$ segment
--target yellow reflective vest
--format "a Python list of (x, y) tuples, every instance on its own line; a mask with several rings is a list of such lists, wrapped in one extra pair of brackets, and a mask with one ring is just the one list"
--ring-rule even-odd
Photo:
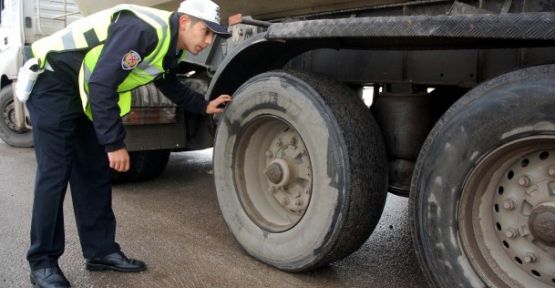
[(45, 69), (47, 53), (54, 52), (88, 50), (82, 63), (78, 79), (80, 94), (85, 114), (92, 120), (93, 118), (88, 96), (89, 90), (88, 83), (100, 56), (108, 33), (108, 29), (114, 16), (119, 12), (125, 10), (129, 11), (153, 27), (156, 31), (158, 39), (156, 47), (149, 55), (145, 56), (139, 64), (132, 69), (130, 73), (118, 87), (119, 100), (120, 116), (126, 115), (131, 110), (131, 90), (151, 82), (159, 75), (165, 72), (163, 65), (163, 60), (167, 53), (171, 42), (170, 23), (171, 12), (140, 6), (128, 4), (122, 4), (106, 10), (101, 11), (72, 23), (66, 28), (55, 33), (48, 37), (40, 39), (30, 46), (34, 57), (39, 59), (40, 68)]

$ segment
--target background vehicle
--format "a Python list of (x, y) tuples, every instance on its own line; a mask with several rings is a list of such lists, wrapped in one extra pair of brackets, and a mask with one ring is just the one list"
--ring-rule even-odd
[[(225, 92), (233, 94), (234, 100), (219, 119), (202, 118), (186, 122), (187, 142), (198, 148), (214, 146), (214, 177), (222, 214), (235, 238), (251, 256), (285, 271), (302, 271), (316, 268), (348, 255), (359, 247), (372, 232), (381, 215), (387, 191), (410, 197), (413, 238), (420, 263), (431, 285), (441, 287), (555, 287), (555, 113), (555, 2), (542, 0), (418, 1), (241, 1), (221, 0), (222, 10), (229, 14), (240, 12), (254, 17), (231, 18), (233, 36), (227, 41), (217, 40), (211, 50), (184, 67), (184, 73), (193, 70), (208, 87), (208, 99)], [(152, 1), (152, 6), (175, 9), (176, 1)], [(370, 108), (361, 100), (364, 90), (374, 92)], [(84, 11), (94, 11), (90, 3), (78, 1)], [(114, 1), (97, 1), (94, 5), (99, 9)]]

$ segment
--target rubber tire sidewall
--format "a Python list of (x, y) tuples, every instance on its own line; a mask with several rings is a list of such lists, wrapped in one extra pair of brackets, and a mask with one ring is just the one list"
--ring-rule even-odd
[(10, 129), (7, 124), (4, 120), (4, 109), (9, 103), (14, 101), (13, 96), (13, 90), (10, 84), (0, 89), (0, 138), (9, 145), (14, 147), (25, 148), (29, 148), (33, 147), (33, 142), (32, 131), (30, 130), (23, 133), (18, 133)]
[(418, 158), (411, 187), (410, 211), (413, 235), (417, 256), (430, 283), (436, 287), (482, 287), (486, 286), (474, 270), (462, 247), (458, 227), (458, 209), (466, 209), (459, 206), (463, 186), (468, 176), (483, 157), (501, 145), (522, 137), (541, 134), (555, 134), (555, 64), (524, 69), (500, 76), (478, 86), (454, 104), (435, 126), (425, 142)]
[[(227, 224), (235, 237), (252, 256), (281, 269), (291, 271), (299, 271), (311, 266), (326, 255), (339, 235), (337, 232), (342, 224), (342, 217), (348, 207), (347, 190), (349, 186), (348, 179), (344, 172), (348, 172), (343, 142), (339, 128), (333, 119), (331, 112), (319, 99), (317, 92), (301, 81), (285, 73), (265, 73), (255, 77), (239, 88), (234, 95), (232, 104), (227, 108), (218, 127), (214, 148), (214, 175), (219, 204)], [(285, 232), (273, 233), (263, 230), (252, 221), (243, 209), (236, 190), (233, 172), (233, 155), (237, 139), (237, 134), (244, 125), (254, 118), (268, 113), (277, 116), (291, 124), (301, 136), (309, 153), (313, 174), (312, 193), (310, 203), (303, 217), (298, 224)]]

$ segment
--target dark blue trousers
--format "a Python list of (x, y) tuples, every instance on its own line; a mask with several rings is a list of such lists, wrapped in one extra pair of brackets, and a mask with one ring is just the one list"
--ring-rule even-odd
[(75, 216), (83, 254), (85, 258), (101, 257), (120, 250), (119, 245), (115, 242), (116, 220), (111, 206), (112, 195), (109, 164), (103, 146), (99, 145), (92, 122), (84, 115), (78, 91), (76, 75), (68, 77), (68, 73), (46, 71), (39, 76), (27, 105), (31, 118), (37, 165), (32, 216), (31, 235), (31, 244), (27, 257), (32, 270), (57, 265), (58, 258), (63, 254), (65, 245), (63, 203), (69, 181)]

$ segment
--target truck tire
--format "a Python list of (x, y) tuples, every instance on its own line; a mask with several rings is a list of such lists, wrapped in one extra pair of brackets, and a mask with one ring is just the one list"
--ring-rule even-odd
[(118, 172), (112, 169), (112, 183), (117, 184), (129, 182), (136, 182), (150, 180), (160, 176), (165, 169), (169, 159), (170, 154), (170, 150), (149, 150), (145, 151), (137, 151), (129, 152), (130, 156), (130, 169), (126, 172)]
[(224, 218), (234, 237), (251, 256), (285, 271), (303, 271), (316, 268), (349, 255), (363, 244), (375, 227), (382, 213), (387, 192), (387, 165), (382, 135), (370, 111), (350, 89), (331, 80), (292, 71), (276, 71), (262, 74), (249, 80), (238, 89), (218, 125), (214, 148), (214, 176), (219, 204)]
[(418, 158), (411, 186), (410, 210), (413, 239), (418, 257), (425, 274), (433, 287), (554, 287), (555, 281), (555, 148), (555, 65), (545, 65), (520, 70), (500, 76), (480, 85), (458, 100), (437, 123), (425, 142)]
[(26, 129), (23, 131), (19, 131), (15, 130), (15, 117), (13, 93), (11, 85), (7, 85), (0, 90), (0, 138), (9, 145), (15, 147), (26, 148), (33, 147), (32, 131), (30, 129)]

